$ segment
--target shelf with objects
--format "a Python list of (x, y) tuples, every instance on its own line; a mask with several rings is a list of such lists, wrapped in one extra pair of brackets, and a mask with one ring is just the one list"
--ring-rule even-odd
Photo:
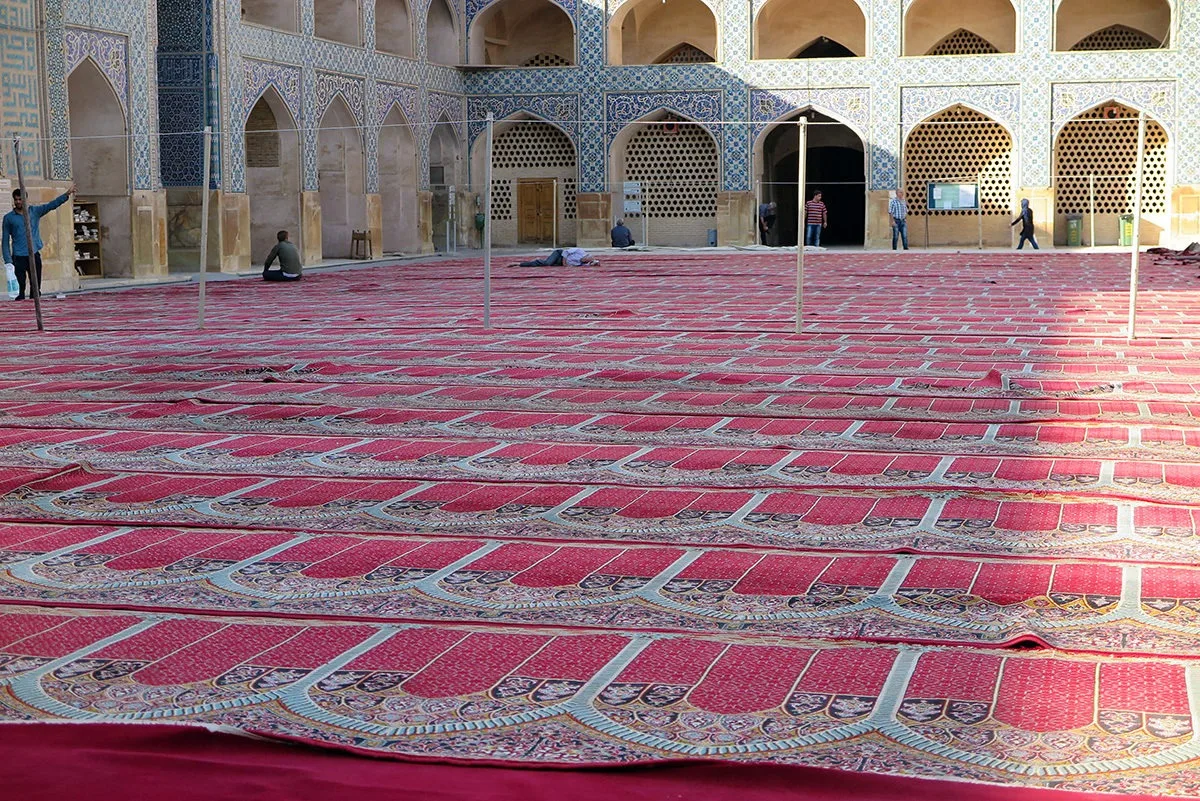
[(103, 266), (100, 234), (99, 203), (76, 199), (74, 203), (73, 222), (74, 238), (75, 269), (80, 277), (103, 277)]

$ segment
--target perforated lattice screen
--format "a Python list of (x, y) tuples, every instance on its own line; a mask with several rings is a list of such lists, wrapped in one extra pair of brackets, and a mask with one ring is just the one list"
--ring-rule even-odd
[[(911, 214), (927, 214), (927, 190), (929, 182), (968, 183), (980, 182), (982, 212), (988, 215), (1008, 215), (1012, 201), (1012, 139), (1004, 127), (982, 114), (962, 106), (955, 106), (916, 126), (908, 138), (904, 153), (905, 184)], [(934, 211), (936, 215), (973, 214), (977, 211)]]
[[(1096, 212), (1100, 214), (1124, 214), (1133, 212), (1136, 187), (1138, 125), (1137, 112), (1124, 106), (1113, 106), (1119, 118), (1106, 121), (1104, 109), (1096, 109), (1085, 113), (1065, 125), (1058, 138), (1055, 150), (1056, 211), (1061, 214), (1084, 214), (1090, 212), (1091, 200), (1089, 176), (1095, 176)], [(1165, 130), (1155, 121), (1147, 120), (1145, 178), (1143, 189), (1143, 208), (1145, 213), (1165, 213), (1166, 207), (1168, 137)]]
[(491, 216), (493, 221), (506, 221), (512, 219), (513, 211), (513, 181), (504, 179), (494, 179), (492, 183)]
[(1114, 25), (1090, 34), (1072, 47), (1072, 51), (1132, 50), (1155, 49), (1161, 46), (1160, 42), (1144, 32), (1122, 25)]
[(575, 150), (570, 140), (561, 130), (547, 123), (530, 121), (517, 123), (497, 137), (493, 150), (493, 168), (501, 169), (574, 168), (576, 164)]
[(554, 53), (550, 53), (542, 52), (526, 60), (521, 66), (526, 67), (552, 67), (571, 66), (571, 62), (565, 58)]
[(700, 49), (690, 44), (683, 44), (663, 56), (657, 63), (666, 64), (709, 63), (714, 61), (712, 56)]
[(938, 43), (929, 51), (928, 55), (933, 56), (995, 54), (1000, 52), (997, 48), (984, 38), (966, 29), (959, 29)]
[(254, 168), (278, 168), (280, 164), (280, 136), (277, 130), (276, 118), (267, 102), (261, 100), (253, 107), (247, 120), (245, 140), (246, 152), (246, 166)]
[(563, 182), (562, 197), (562, 217), (565, 219), (575, 219), (577, 211), (577, 183), (575, 178), (568, 178)]
[(674, 130), (661, 124), (648, 125), (631, 137), (626, 148), (626, 180), (642, 182), (645, 213), (650, 217), (665, 218), (706, 218), (716, 215), (716, 195), (719, 183), (719, 165), (716, 145), (711, 135), (702, 127), (693, 123), (682, 123), (672, 116), (669, 121), (679, 123)]

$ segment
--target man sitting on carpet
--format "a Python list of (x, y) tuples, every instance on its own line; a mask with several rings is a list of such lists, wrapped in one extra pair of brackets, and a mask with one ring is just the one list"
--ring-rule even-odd
[[(277, 233), (277, 243), (269, 254), (265, 262), (262, 276), (264, 280), (277, 282), (286, 281), (297, 281), (302, 279), (302, 269), (300, 255), (297, 248), (290, 242), (288, 231), (282, 230)], [(280, 264), (272, 266), (277, 257)]]
[(547, 266), (560, 266), (564, 264), (574, 267), (585, 265), (599, 265), (598, 260), (590, 256), (585, 249), (574, 247), (576, 248), (555, 249), (547, 258), (531, 260), (508, 266), (534, 267)]
[(626, 248), (631, 247), (636, 243), (629, 228), (626, 227), (623, 218), (616, 221), (616, 225), (611, 231), (611, 242), (613, 248)]

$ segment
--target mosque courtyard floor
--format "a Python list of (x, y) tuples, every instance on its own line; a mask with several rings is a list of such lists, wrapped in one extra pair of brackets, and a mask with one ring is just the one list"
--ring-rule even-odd
[(1128, 258), (1114, 254), (822, 254), (808, 258), (804, 335), (792, 332), (794, 257), (783, 255), (607, 255), (599, 268), (495, 268), (492, 329), (484, 330), (479, 259), (320, 273), (295, 286), (231, 280), (208, 286), (207, 328), (197, 331), (194, 284), (85, 294), (45, 303), (48, 333), (34, 334), (28, 304), (6, 304), (0, 319), (0, 719), (28, 745), (50, 730), (30, 721), (198, 723), (369, 754), (463, 765), (576, 768), (698, 760), (828, 768), (862, 774), (958, 780), (953, 798), (983, 797), (989, 783), (1040, 799), (1044, 790), (1200, 797), (1200, 282), (1196, 267), (1143, 264), (1138, 340), (1126, 341)]

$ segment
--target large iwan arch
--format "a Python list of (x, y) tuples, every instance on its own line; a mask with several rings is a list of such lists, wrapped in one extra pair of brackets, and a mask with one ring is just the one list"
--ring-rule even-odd
[(472, 22), (468, 38), (468, 63), (482, 65), (533, 66), (566, 66), (576, 63), (575, 29), (571, 18), (561, 6), (549, 0), (499, 0), (480, 13)]
[(662, 63), (682, 63), (711, 62), (718, 60), (718, 23), (713, 10), (701, 0), (629, 0), (616, 10), (609, 22), (608, 31), (608, 63), (616, 65), (640, 65)]
[(795, 58), (865, 56), (867, 51), (867, 29), (866, 18), (857, 0), (816, 0), (800, 5), (790, 0), (769, 0), (758, 12), (753, 22), (753, 57), (757, 59), (790, 59)]
[(1009, 0), (915, 0), (905, 13), (904, 24), (903, 55), (908, 56), (941, 55), (965, 55), (1015, 52), (1017, 44), (1017, 11)]
[(1172, 27), (1172, 4), (1167, 0), (1060, 0), (1055, 14), (1055, 48), (1060, 51), (1081, 50), (1138, 50), (1169, 46)]

